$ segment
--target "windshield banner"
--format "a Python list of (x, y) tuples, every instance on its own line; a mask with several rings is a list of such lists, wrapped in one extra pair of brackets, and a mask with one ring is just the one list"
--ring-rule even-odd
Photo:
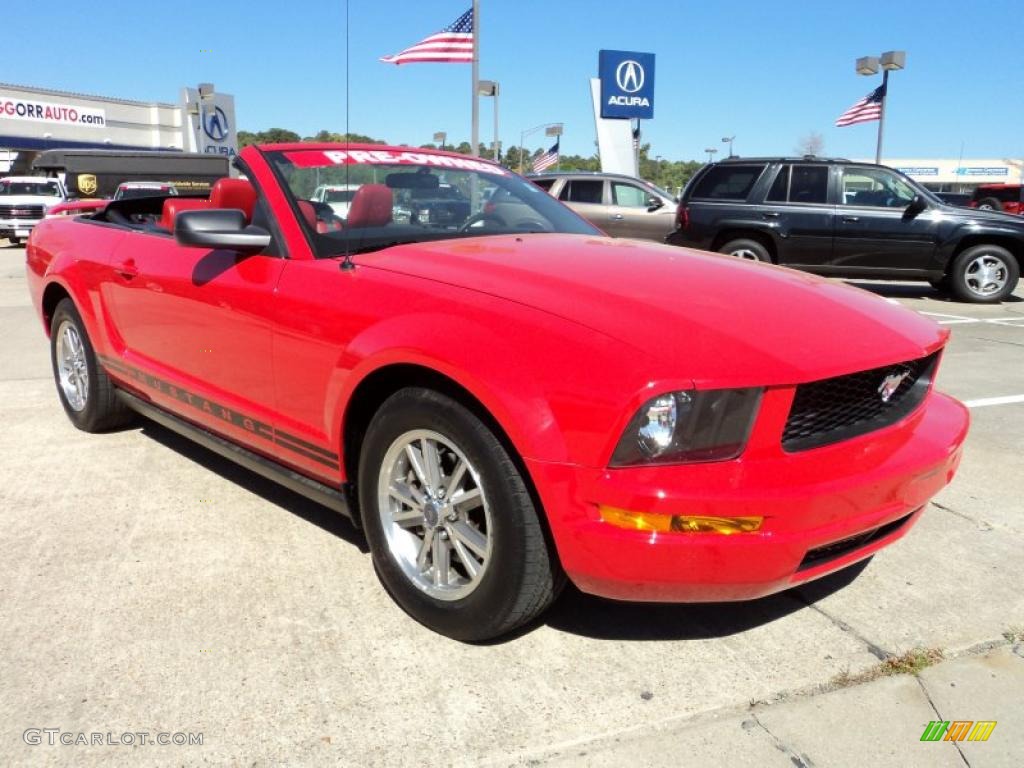
[(377, 165), (423, 165), (501, 175), (507, 175), (507, 170), (488, 162), (466, 157), (460, 157), (422, 152), (395, 152), (384, 150), (329, 150), (323, 151), (305, 150), (283, 152), (284, 156), (297, 167), (313, 168), (328, 165), (362, 164)]

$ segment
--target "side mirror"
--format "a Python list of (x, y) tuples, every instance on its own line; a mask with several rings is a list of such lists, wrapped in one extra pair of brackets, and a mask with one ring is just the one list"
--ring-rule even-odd
[(924, 197), (920, 194), (916, 194), (908, 205), (906, 210), (907, 214), (913, 216), (924, 211), (927, 207), (927, 203)]
[(175, 216), (174, 232), (175, 240), (183, 246), (229, 250), (245, 254), (255, 254), (261, 252), (271, 244), (271, 234), (258, 226), (246, 225), (246, 217), (240, 209), (209, 209), (205, 210), (183, 211)]
[(652, 196), (647, 199), (648, 209), (647, 207), (648, 212), (652, 212), (658, 210), (664, 206), (664, 201), (658, 197)]

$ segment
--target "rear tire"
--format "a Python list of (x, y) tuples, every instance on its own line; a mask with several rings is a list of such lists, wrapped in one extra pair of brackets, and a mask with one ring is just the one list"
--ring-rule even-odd
[(434, 631), (460, 641), (477, 642), (498, 637), (532, 620), (549, 606), (564, 583), (563, 573), (548, 547), (537, 509), (518, 469), (499, 440), (481, 420), (455, 400), (429, 389), (406, 388), (389, 397), (375, 414), (362, 446), (358, 477), (361, 515), (378, 575), (388, 592), (410, 616)]
[(749, 261), (771, 263), (772, 260), (769, 252), (765, 246), (756, 240), (748, 239), (736, 239), (729, 242), (719, 248), (719, 252)]
[(949, 272), (949, 276), (952, 293), (959, 300), (972, 303), (995, 303), (1004, 300), (1015, 290), (1019, 277), (1019, 266), (1014, 256), (1004, 247), (993, 245), (978, 245), (965, 250), (956, 257)]
[(114, 385), (99, 364), (79, 313), (69, 297), (58, 302), (51, 321), (51, 361), (60, 402), (74, 426), (86, 432), (102, 432), (120, 427), (132, 421), (132, 413), (117, 397)]

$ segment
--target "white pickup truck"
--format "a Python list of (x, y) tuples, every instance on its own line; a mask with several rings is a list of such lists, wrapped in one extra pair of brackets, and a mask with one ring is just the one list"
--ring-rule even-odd
[(63, 183), (57, 178), (50, 178), (27, 176), (12, 176), (0, 178), (0, 238), (5, 238), (16, 245), (27, 237), (34, 226), (43, 219), (50, 208), (65, 201), (67, 196)]

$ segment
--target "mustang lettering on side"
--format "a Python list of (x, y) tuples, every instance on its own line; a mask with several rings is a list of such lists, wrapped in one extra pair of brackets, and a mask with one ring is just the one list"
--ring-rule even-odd
[(860, 290), (795, 271), (659, 244), (610, 239), (537, 186), (494, 164), (443, 152), (374, 146), (284, 144), (245, 147), (234, 161), (243, 177), (217, 180), (207, 198), (157, 195), (113, 200), (89, 215), (46, 219), (34, 229), (27, 248), (28, 287), (50, 345), (58, 399), (73, 425), (89, 433), (122, 428), (141, 415), (345, 515), (364, 530), (381, 581), (405, 612), (437, 632), (471, 643), (501, 636), (541, 615), (567, 581), (592, 594), (637, 601), (728, 601), (754, 598), (790, 588), (862, 561), (905, 534), (956, 472), (969, 423), (966, 408), (933, 387), (949, 332), (927, 319)]

